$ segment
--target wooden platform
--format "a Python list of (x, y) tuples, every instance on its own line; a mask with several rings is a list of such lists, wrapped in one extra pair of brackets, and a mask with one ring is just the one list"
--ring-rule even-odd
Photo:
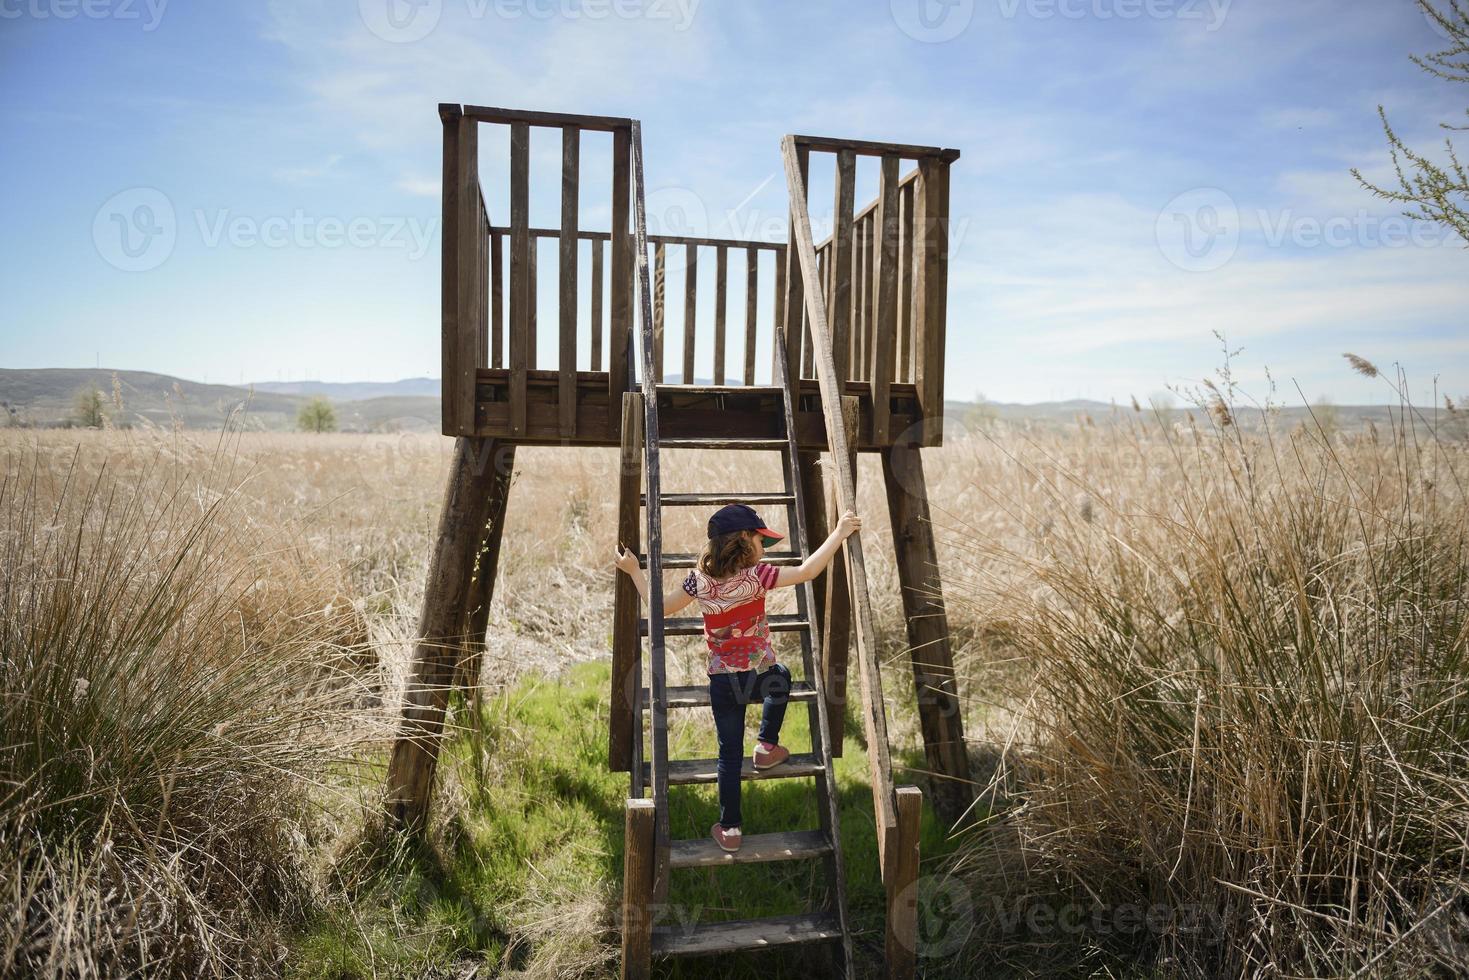
[[(621, 407), (608, 404), (608, 372), (577, 371), (575, 422), (572, 436), (562, 434), (559, 371), (527, 371), (527, 434), (521, 438), (512, 435), (510, 370), (480, 367), (476, 372), (475, 435), (530, 445), (620, 446)], [(782, 437), (781, 388), (772, 386), (665, 385), (660, 387), (660, 421), (663, 440), (695, 439), (715, 437), (760, 440)], [(878, 443), (873, 438), (871, 384), (859, 381), (847, 381), (843, 393), (858, 398), (859, 422), (855, 440), (858, 451), (876, 451), (911, 437), (919, 420), (916, 390), (913, 384), (894, 383), (889, 387), (890, 425), (888, 442)], [(807, 379), (802, 382), (795, 422), (800, 449), (819, 452), (829, 448), (817, 380)]]

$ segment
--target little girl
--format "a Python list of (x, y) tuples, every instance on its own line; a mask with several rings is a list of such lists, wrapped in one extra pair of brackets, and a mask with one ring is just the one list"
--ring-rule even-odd
[[(664, 594), (663, 613), (669, 618), (697, 599), (703, 614), (707, 646), (710, 702), (719, 746), (717, 772), (720, 819), (710, 828), (714, 841), (726, 851), (738, 851), (741, 841), (740, 785), (746, 705), (759, 698), (763, 703), (762, 721), (753, 755), (753, 766), (761, 771), (782, 764), (790, 754), (778, 741), (791, 685), (790, 669), (776, 662), (764, 608), (767, 590), (808, 582), (825, 570), (841, 543), (862, 525), (854, 512), (845, 512), (827, 540), (799, 566), (783, 568), (761, 562), (765, 547), (782, 539), (749, 505), (733, 504), (721, 508), (708, 521), (708, 540), (694, 569), (678, 589)], [(649, 587), (636, 555), (619, 545), (614, 565), (631, 577), (645, 602)]]

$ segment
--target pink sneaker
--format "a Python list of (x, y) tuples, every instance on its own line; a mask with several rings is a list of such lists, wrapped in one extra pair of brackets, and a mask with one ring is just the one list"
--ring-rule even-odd
[(737, 827), (727, 829), (717, 822), (711, 826), (711, 834), (715, 842), (726, 852), (734, 852), (739, 850), (742, 842), (742, 833), (741, 828)]
[(756, 770), (765, 770), (775, 767), (788, 759), (790, 754), (788, 749), (782, 746), (761, 741), (756, 743), (753, 755), (753, 765)]

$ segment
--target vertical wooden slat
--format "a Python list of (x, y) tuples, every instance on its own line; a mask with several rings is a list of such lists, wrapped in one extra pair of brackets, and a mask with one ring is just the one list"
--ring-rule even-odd
[(842, 382), (851, 377), (851, 332), (853, 316), (853, 290), (855, 155), (849, 148), (837, 152), (834, 210), (834, 227), (827, 269), (832, 281), (832, 289), (828, 296), (827, 311), (834, 362)]
[(529, 231), (529, 125), (524, 123), (512, 123), (510, 133), (510, 215), (511, 241), (509, 314), (510, 412), (512, 436), (524, 436), (526, 432), (527, 393), (526, 388), (527, 370), (530, 363), (531, 303), (530, 280), (533, 274), (532, 247)]
[(936, 159), (920, 161), (916, 201), (915, 228), (917, 255), (914, 304), (918, 402), (924, 423), (924, 445), (940, 445), (942, 440), (944, 348), (945, 340), (948, 251), (949, 163)]
[(886, 154), (881, 160), (878, 207), (875, 213), (875, 238), (873, 251), (875, 262), (875, 312), (872, 327), (869, 331), (874, 346), (871, 378), (872, 396), (873, 442), (885, 446), (889, 440), (890, 416), (890, 386), (893, 379), (893, 363), (896, 340), (898, 301), (897, 292), (899, 215), (898, 204), (899, 157)]
[(690, 244), (684, 246), (686, 255), (683, 363), (683, 384), (694, 384), (694, 375), (697, 296), (698, 275), (697, 270), (698, 246)]
[(870, 349), (869, 334), (872, 319), (871, 296), (872, 281), (871, 252), (873, 241), (873, 226), (870, 215), (862, 219), (860, 243), (857, 257), (859, 268), (859, 285), (854, 299), (855, 315), (859, 325), (854, 332), (854, 377), (866, 381), (869, 376), (867, 365)]
[[(829, 728), (834, 738), (844, 738), (844, 714), (847, 698), (850, 653), (852, 634), (852, 617), (846, 554), (840, 548), (830, 562), (826, 574), (824, 598), (825, 617), (823, 624), (824, 675), (823, 680), (827, 698), (834, 710), (829, 715)], [(860, 417), (860, 400), (855, 396), (842, 395), (840, 402), (843, 424), (850, 440), (846, 462), (856, 487), (857, 457), (855, 448)], [(841, 513), (836, 475), (837, 466), (843, 465), (832, 454), (824, 497), (826, 510), (833, 524), (839, 519)], [(830, 715), (837, 715), (839, 720), (830, 720)]]
[[(806, 378), (814, 377), (813, 344), (810, 332), (810, 324), (809, 317), (802, 318), (801, 377)], [(831, 285), (829, 265), (830, 250), (826, 249), (818, 253), (818, 278), (822, 285), (823, 295), (827, 297), (831, 296)]]
[(622, 905), (622, 980), (646, 980), (651, 974), (651, 936), (654, 913), (653, 894), (655, 832), (655, 803), (648, 799), (626, 799), (625, 804), (623, 900)]
[(757, 330), (757, 317), (759, 266), (759, 254), (757, 248), (747, 246), (745, 250), (746, 260), (746, 307), (743, 381), (746, 386), (754, 385)]
[(914, 250), (914, 183), (910, 182), (902, 187), (899, 196), (901, 217), (900, 230), (900, 246), (898, 264), (899, 282), (898, 297), (899, 338), (897, 362), (898, 366), (898, 380), (911, 383), (915, 378), (913, 366), (914, 334), (913, 300)]
[(480, 234), (482, 227), (482, 210), (478, 176), (477, 121), (460, 117), (458, 121), (456, 206), (458, 211), (456, 230), (456, 331), (452, 389), (454, 402), (452, 411), (456, 435), (473, 435), (474, 429), (476, 368), (478, 364), (480, 313), (486, 294), (486, 267), (481, 261)]
[[(475, 238), (476, 252), (475, 268), (476, 284), (474, 297), (476, 312), (476, 327), (474, 336), (475, 368), (485, 368), (489, 366), (488, 355), (489, 333), (489, 276), (490, 224), (481, 189), (476, 187), (478, 205), (476, 209), (477, 229)], [(477, 376), (469, 381), (472, 388), (477, 384)]]
[(590, 371), (601, 371), (602, 340), (604, 324), (603, 305), (603, 243), (601, 239), (593, 239), (591, 244), (592, 252), (592, 266), (591, 303), (590, 314), (591, 320)]
[(458, 247), (459, 147), (461, 110), (458, 105), (444, 104), (440, 109), (443, 132), (442, 147), (441, 224), (442, 228), (441, 273), (441, 426), (444, 435), (455, 435), (460, 432), (458, 384), (459, 331), (458, 308)]
[[(638, 713), (637, 697), (641, 687), (638, 621), (641, 601), (630, 576), (618, 575), (615, 587), (609, 725), (609, 768), (613, 771), (629, 771), (634, 759), (633, 743), (641, 729), (642, 720)], [(618, 477), (617, 546), (641, 554), (640, 508), (643, 468), (643, 428), (644, 402), (641, 392), (629, 391), (622, 394), (620, 467)]]
[(538, 366), (538, 261), (540, 237), (532, 233), (530, 237), (530, 248), (528, 258), (528, 272), (527, 283), (529, 328), (527, 338), (527, 365), (529, 370), (536, 370)]
[(498, 369), (504, 367), (504, 309), (505, 305), (504, 260), (504, 233), (491, 233), (491, 303), (490, 326), (490, 358), (492, 367)]
[[(781, 337), (786, 320), (786, 304), (787, 295), (786, 282), (787, 272), (785, 247), (782, 247), (775, 252), (775, 278), (772, 325), (773, 329), (772, 359), (775, 355), (775, 344), (784, 341)], [(772, 363), (772, 384), (778, 384), (781, 380)], [(802, 312), (798, 309), (798, 316)]]
[(622, 392), (628, 389), (632, 355), (634, 257), (630, 225), (631, 189), (630, 164), (630, 131), (624, 127), (613, 132), (612, 188), (611, 199), (612, 208), (610, 245), (611, 251), (610, 316), (608, 354), (608, 375), (609, 405), (619, 405)]
[(727, 246), (719, 245), (716, 250), (716, 287), (715, 310), (714, 367), (713, 381), (715, 385), (722, 386), (725, 382), (727, 279)]
[(580, 128), (566, 125), (562, 130), (561, 222), (559, 244), (559, 269), (558, 311), (559, 317), (558, 409), (560, 435), (564, 438), (574, 437), (577, 396), (576, 371), (579, 241), (578, 237)]
[(662, 383), (664, 376), (664, 345), (666, 306), (665, 300), (666, 284), (666, 276), (665, 245), (660, 242), (654, 245), (653, 309), (654, 359), (657, 383)]
[[(799, 379), (805, 374), (801, 355), (805, 304), (803, 282), (797, 252), (793, 247), (797, 217), (792, 211), (789, 223), (785, 268), (784, 315), (777, 325), (777, 340), (786, 343), (786, 368), (789, 375), (789, 386), (793, 392), (799, 392)], [(796, 154), (800, 176), (804, 184), (809, 176), (809, 150), (798, 146)], [(780, 384), (780, 378), (772, 378), (772, 384)]]

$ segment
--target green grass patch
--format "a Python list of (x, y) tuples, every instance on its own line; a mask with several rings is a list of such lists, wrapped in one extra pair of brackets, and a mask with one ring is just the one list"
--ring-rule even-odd
[[(612, 976), (616, 972), (623, 841), (623, 814), (630, 778), (607, 770), (608, 663), (585, 663), (556, 678), (529, 678), (483, 704), (479, 728), (450, 742), (443, 759), (433, 841), (410, 852), (381, 833), (369, 836), (337, 863), (343, 899), (330, 903), (296, 945), (292, 976), (314, 980), (377, 976), (494, 975), (522, 971), (533, 976)], [(669, 897), (669, 915), (701, 921), (783, 914), (816, 908), (826, 887), (820, 861), (807, 861), (674, 871)], [(849, 907), (858, 934), (857, 955), (869, 971), (881, 962), (884, 912), (865, 750), (851, 735), (836, 763)], [(745, 783), (743, 807), (747, 834), (819, 827), (814, 780), (793, 779)], [(820, 975), (821, 954), (786, 951), (668, 963), (660, 975), (769, 978)], [(671, 832), (675, 838), (703, 837), (718, 815), (715, 788), (673, 787), (670, 794)], [(707, 711), (677, 712), (669, 743), (675, 758), (713, 758), (716, 744), (712, 721)], [(781, 741), (797, 752), (809, 749), (808, 711), (794, 702), (788, 710)], [(926, 808), (921, 846), (926, 870), (953, 848)], [(760, 708), (751, 706), (747, 731), (752, 740)], [(901, 763), (922, 766), (921, 755)]]

